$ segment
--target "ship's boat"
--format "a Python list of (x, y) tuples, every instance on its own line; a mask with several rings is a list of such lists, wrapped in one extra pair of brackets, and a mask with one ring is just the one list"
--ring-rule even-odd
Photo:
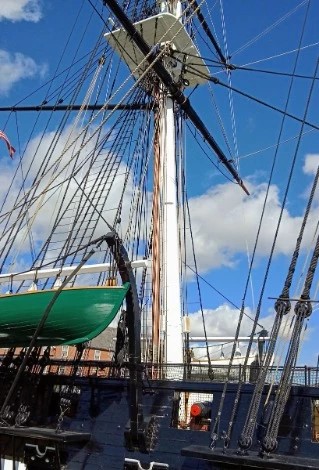
[(224, 0), (121, 0), (55, 1), (25, 0), (21, 2), (1, 2), (0, 20), (4, 39), (0, 51), (0, 435), (1, 469), (201, 470), (243, 468), (276, 470), (319, 469), (319, 369), (317, 361), (316, 320), (319, 246), (318, 229), (318, 26), (319, 2), (312, 0), (228, 2)]
[(27, 347), (30, 343), (31, 339), (48, 307), (52, 305), (47, 319), (36, 340), (36, 346), (56, 346), (62, 344), (78, 344), (92, 340), (107, 328), (114, 319), (124, 301), (129, 284), (123, 286), (107, 287), (82, 287), (67, 288), (58, 293), (51, 289), (47, 290), (35, 291), (0, 296), (1, 326), (1, 336), (0, 343), (3, 348), (18, 347)]

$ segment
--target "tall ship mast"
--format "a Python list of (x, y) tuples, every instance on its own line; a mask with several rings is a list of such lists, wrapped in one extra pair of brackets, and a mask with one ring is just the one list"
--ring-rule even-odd
[[(37, 28), (37, 49), (32, 38), (32, 51), (40, 54), (45, 43), (48, 63), (41, 66), (23, 53), (0, 50), (0, 195), (0, 374), (2, 385), (0, 396), (1, 468), (36, 469), (209, 469), (256, 468), (272, 470), (319, 468), (319, 371), (315, 339), (319, 248), (317, 208), (319, 171), (317, 102), (318, 86), (318, 4), (311, 0), (266, 6), (261, 0), (231, 6), (224, 1), (92, 0), (64, 3), (51, 5), (50, 22), (46, 5), (27, 0), (23, 6), (4, 7), (0, 17), (5, 37), (13, 37), (12, 47), (31, 44), (27, 26)], [(55, 37), (54, 52), (62, 51), (54, 70), (49, 46)], [(56, 30), (56, 23), (68, 25), (64, 32)]]

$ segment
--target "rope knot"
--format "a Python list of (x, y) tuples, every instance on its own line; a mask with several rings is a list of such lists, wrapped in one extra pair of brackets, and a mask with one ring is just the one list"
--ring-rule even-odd
[(308, 301), (299, 301), (296, 303), (295, 310), (294, 308), (296, 316), (303, 318), (307, 318), (311, 315), (312, 311), (312, 306), (310, 302)]
[(245, 451), (251, 447), (252, 443), (252, 439), (253, 438), (249, 437), (243, 433), (242, 433), (239, 438), (238, 440), (238, 444), (241, 450), (245, 450)]
[(275, 303), (275, 305), (274, 307), (277, 314), (282, 316), (288, 314), (291, 308), (291, 304), (289, 300), (290, 299), (285, 298), (285, 299), (280, 296)]
[(265, 452), (269, 453), (275, 451), (277, 447), (278, 443), (276, 439), (277, 438), (271, 437), (265, 436), (265, 437), (262, 441), (262, 447)]

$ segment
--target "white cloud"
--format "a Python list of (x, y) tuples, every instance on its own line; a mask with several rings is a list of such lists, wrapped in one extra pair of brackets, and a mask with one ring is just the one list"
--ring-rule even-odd
[(307, 154), (305, 158), (305, 160), (303, 168), (304, 173), (310, 175), (315, 175), (317, 171), (317, 169), (319, 165), (319, 154)]
[[(50, 232), (55, 217), (61, 213), (77, 192), (76, 201), (82, 200), (83, 213), (92, 212), (92, 207), (86, 201), (91, 198), (90, 190), (96, 183), (96, 178), (99, 174), (95, 167), (100, 165), (102, 159), (108, 160), (109, 155), (106, 151), (101, 155), (99, 161), (93, 168), (87, 182), (83, 180), (89, 167), (91, 155), (96, 143), (96, 137), (88, 142), (84, 151), (77, 155), (82, 143), (82, 128), (70, 123), (58, 137), (55, 132), (47, 132), (42, 139), (39, 135), (30, 141), (23, 157), (23, 174), (25, 178), (24, 192), (28, 193), (32, 186), (33, 201), (29, 207), (27, 216), (28, 222), (24, 218), (23, 227), (14, 236), (7, 227), (0, 244), (6, 244), (13, 237), (19, 260), (30, 252), (28, 226), (32, 226), (32, 235), (33, 243), (38, 246), (44, 241)], [(109, 231), (104, 220), (112, 224), (121, 195), (119, 188), (123, 188), (126, 169), (120, 166), (119, 176), (115, 177), (114, 187), (110, 190), (103, 214), (104, 219), (100, 219), (95, 230), (93, 238), (97, 238)], [(12, 181), (16, 166), (15, 164), (16, 158), (12, 160), (6, 155), (0, 177), (0, 201), (4, 200), (7, 190), (7, 181)], [(19, 171), (13, 180), (9, 199), (7, 199), (3, 212), (10, 210), (16, 199), (21, 203), (23, 197), (21, 192), (22, 176)], [(133, 181), (129, 179), (129, 188), (126, 194), (122, 217), (123, 225), (127, 223), (132, 193)], [(70, 223), (80, 226), (83, 221), (82, 213), (78, 216), (73, 204), (68, 211), (68, 220), (64, 220), (62, 224)], [(44, 174), (42, 165), (46, 158), (47, 152), (50, 156), (50, 164)], [(19, 205), (14, 211), (8, 227), (18, 215), (20, 211)], [(78, 185), (71, 176), (74, 175), (78, 183), (83, 185), (83, 193), (78, 191)], [(36, 186), (34, 184), (35, 174), (38, 175)], [(4, 218), (1, 222), (0, 227), (6, 223)], [(17, 266), (11, 269), (17, 270)], [(92, 126), (91, 131), (95, 131)]]
[[(238, 323), (240, 312), (238, 309), (233, 308), (226, 304), (224, 304), (214, 309), (204, 309), (203, 312), (207, 335), (208, 336), (229, 336), (234, 337)], [(190, 322), (191, 336), (204, 336), (202, 314), (200, 310), (190, 315)], [(242, 324), (240, 334), (240, 336), (249, 336), (251, 333), (253, 323), (251, 319), (255, 315), (248, 306), (245, 310), (246, 315), (243, 316)], [(259, 323), (262, 324), (265, 329), (269, 329), (269, 333), (274, 318), (273, 314), (270, 314), (260, 319)]]
[[(231, 183), (225, 183), (209, 190), (205, 194), (192, 198), (189, 202), (196, 256), (199, 268), (202, 272), (222, 266), (230, 267), (235, 265), (240, 254), (246, 253), (248, 247), (250, 253), (252, 252), (257, 234), (258, 226), (266, 192), (266, 184), (249, 184), (250, 196), (246, 196), (237, 186)], [(281, 203), (278, 187), (273, 184), (270, 188), (267, 205), (257, 247), (257, 255), (262, 256), (268, 255), (274, 237), (281, 208)], [(276, 246), (276, 254), (289, 255), (295, 247), (295, 237), (290, 234), (297, 234), (303, 217), (292, 216), (286, 208), (283, 215)], [(310, 240), (311, 228), (315, 226), (315, 220), (310, 220), (310, 226), (305, 239)]]
[(21, 80), (27, 78), (32, 78), (38, 76), (43, 77), (47, 70), (47, 65), (39, 65), (30, 57), (18, 52), (13, 54), (11, 54), (7, 51), (0, 49), (0, 94), (7, 94), (16, 83)]
[(40, 20), (42, 16), (41, 7), (41, 0), (1, 0), (0, 17), (0, 21), (4, 20), (17, 21), (25, 20), (26, 21), (36, 22)]
[[(235, 337), (240, 311), (232, 307), (227, 304), (223, 304), (214, 309), (204, 309), (203, 312), (207, 336), (222, 337)], [(294, 313), (294, 302), (289, 314), (283, 318), (275, 351), (275, 357), (274, 364), (282, 364), (287, 352), (288, 347), (294, 325), (293, 321)], [(189, 315), (190, 321), (190, 335), (204, 337), (203, 321), (201, 310)], [(252, 331), (253, 321), (255, 313), (249, 306), (245, 308), (246, 315), (243, 316), (239, 336), (244, 337), (249, 337)], [(222, 348), (220, 343), (213, 343), (209, 342), (210, 346), (209, 348), (211, 359), (216, 360), (220, 358), (221, 350), (223, 350), (226, 358), (230, 357), (233, 345), (233, 342), (224, 343)], [(268, 335), (270, 335), (275, 317), (275, 310), (269, 309), (268, 314), (259, 319), (259, 324), (268, 331)], [(194, 350), (196, 358), (205, 358), (207, 355), (205, 343), (193, 343)], [(313, 328), (309, 327), (302, 332), (302, 343), (311, 339)], [(247, 342), (242, 342), (238, 345), (242, 355), (246, 354)], [(252, 358), (257, 350), (257, 345), (255, 342), (250, 353)], [(261, 326), (257, 326), (256, 331), (258, 333), (262, 330)]]
[[(222, 337), (235, 337), (237, 327), (240, 313), (238, 309), (233, 308), (224, 303), (215, 309), (204, 309), (203, 312), (207, 336)], [(191, 336), (204, 336), (202, 315), (201, 311), (197, 311), (189, 316), (190, 320), (190, 324)], [(251, 334), (253, 323), (249, 317), (253, 318), (254, 314), (249, 307), (246, 307), (244, 316), (242, 320), (239, 336), (248, 336)], [(270, 333), (275, 314), (270, 314), (260, 319), (259, 323)], [(216, 343), (209, 348), (211, 359), (219, 359), (221, 351), (221, 346)], [(205, 343), (195, 343), (194, 348), (195, 356), (198, 358), (206, 356), (206, 349), (202, 347)], [(230, 357), (231, 351), (234, 344), (230, 342), (222, 347), (226, 357)], [(240, 350), (243, 356), (247, 347), (247, 343), (240, 343)], [(252, 349), (252, 356), (254, 356), (256, 349), (256, 343)], [(261, 331), (261, 327), (257, 327), (257, 332)]]
[[(190, 199), (189, 203), (192, 221), (192, 227), (197, 261), (200, 272), (205, 272), (223, 266), (234, 267), (238, 261), (241, 254), (245, 254), (248, 246), (251, 254), (254, 245), (260, 216), (265, 196), (266, 184), (250, 184), (251, 195), (247, 197), (234, 184), (226, 183), (211, 189), (204, 194)], [(281, 205), (278, 186), (273, 185), (270, 189), (267, 207), (257, 249), (257, 256), (262, 257), (268, 255), (274, 236)], [(287, 255), (291, 254), (295, 246), (295, 236), (298, 232), (302, 217), (291, 215), (287, 209), (283, 214), (282, 227), (279, 232), (276, 253)], [(36, 153), (38, 155), (33, 164), (27, 185), (31, 182), (52, 143), (55, 134), (52, 132), (45, 135), (38, 150), (39, 138), (35, 138), (29, 143), (27, 151), (23, 159), (23, 164), (25, 175), (30, 162)], [(35, 239), (40, 242), (45, 235), (50, 224), (50, 220), (54, 213), (54, 208), (59, 207), (58, 195), (64, 192), (63, 187), (47, 201), (46, 207), (40, 210), (37, 216), (37, 220), (33, 227)], [(61, 155), (68, 140), (71, 142), (80, 132), (79, 128), (73, 129), (70, 139), (67, 134), (72, 130), (69, 125), (56, 141), (51, 163)], [(118, 177), (108, 200), (108, 208), (114, 209), (120, 196), (119, 188), (123, 187), (125, 168), (119, 172), (123, 175)], [(63, 158), (64, 162), (71, 160), (71, 156), (78, 149), (80, 144), (74, 144), (65, 154)], [(127, 204), (122, 208), (129, 210), (134, 185), (132, 180), (129, 185), (130, 190), (126, 196)], [(94, 139), (87, 147), (78, 164), (85, 160), (94, 146)], [(64, 202), (67, 202), (77, 188), (76, 183), (71, 181), (67, 196)], [(124, 212), (122, 216), (121, 231), (125, 233), (128, 215)], [(43, 176), (37, 191), (41, 191), (48, 183), (48, 176)], [(105, 224), (102, 220), (97, 231), (97, 237), (105, 232)], [(111, 223), (115, 213), (113, 209), (112, 211), (104, 213)], [(11, 179), (3, 167), (0, 183), (3, 176), (6, 181)], [(60, 175), (57, 181), (64, 179), (72, 166)], [(308, 230), (306, 238), (307, 243), (311, 239), (312, 231)], [(310, 227), (314, 227), (316, 222), (313, 218), (310, 222)], [(193, 264), (189, 255), (188, 264)], [(4, 196), (0, 187), (0, 198)], [(6, 158), (6, 162), (10, 164), (10, 159)], [(17, 190), (20, 182), (17, 182)], [(5, 184), (1, 188), (7, 188)]]

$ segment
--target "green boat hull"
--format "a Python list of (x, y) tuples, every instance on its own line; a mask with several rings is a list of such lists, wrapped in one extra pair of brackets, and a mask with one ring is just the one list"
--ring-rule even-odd
[[(122, 286), (116, 287), (95, 287), (69, 288), (62, 290), (53, 305), (46, 321), (38, 337), (36, 345), (41, 346), (50, 346), (76, 344), (88, 341), (99, 335), (114, 319), (122, 304), (130, 285), (127, 283)], [(49, 303), (57, 292), (53, 290), (37, 291), (0, 296), (0, 347), (4, 348), (13, 347), (27, 347)]]

